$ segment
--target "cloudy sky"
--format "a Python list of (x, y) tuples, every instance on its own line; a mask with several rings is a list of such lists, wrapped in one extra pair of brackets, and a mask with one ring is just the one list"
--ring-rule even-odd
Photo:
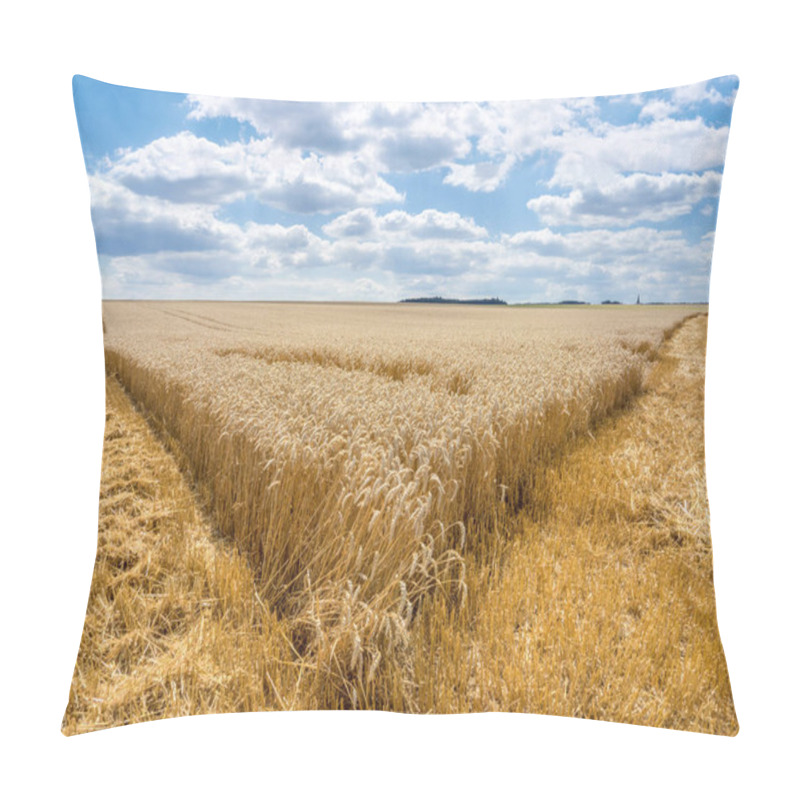
[(89, 180), (104, 298), (145, 298), (392, 301), (415, 296), (499, 297), (509, 302), (600, 301), (706, 301), (723, 163), (737, 79), (731, 76), (676, 89), (633, 95), (553, 101), (450, 103), (299, 103), (196, 96), (123, 88), (75, 76), (74, 95)]

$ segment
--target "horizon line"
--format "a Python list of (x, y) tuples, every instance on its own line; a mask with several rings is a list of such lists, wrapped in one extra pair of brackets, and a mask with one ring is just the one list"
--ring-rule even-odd
[[(450, 300), (443, 298), (441, 303), (434, 300), (419, 300), (407, 299), (390, 301), (372, 300), (339, 300), (251, 299), (229, 298), (220, 299), (210, 298), (143, 298), (103, 297), (100, 302), (189, 302), (299, 304), (398, 305), (478, 305), (504, 307), (539, 305), (590, 305), (594, 306), (609, 305), (636, 306), (637, 302), (617, 302), (566, 300), (555, 301), (531, 300), (515, 302), (507, 301), (500, 303), (487, 303), (480, 300), (475, 301), (463, 300)], [(643, 301), (637, 305), (708, 305), (710, 300), (706, 300), (650, 301)]]

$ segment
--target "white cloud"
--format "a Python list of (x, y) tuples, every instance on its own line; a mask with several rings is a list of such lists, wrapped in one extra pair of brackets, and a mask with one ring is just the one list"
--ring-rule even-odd
[(483, 112), (483, 117), (485, 132), (480, 135), (478, 141), (478, 150), (494, 158), (512, 156), (518, 160), (544, 149), (558, 149), (560, 137), (586, 119), (593, 117), (595, 109), (594, 101), (589, 98), (569, 101), (550, 100), (540, 101), (516, 101), (487, 104)]
[(248, 195), (282, 210), (301, 213), (334, 213), (358, 206), (403, 201), (403, 196), (377, 174), (374, 168), (352, 153), (324, 156), (313, 153), (304, 156), (299, 150), (289, 150), (266, 138), (220, 145), (184, 132), (172, 137), (158, 139), (141, 148), (126, 150), (106, 168), (105, 175), (139, 193), (181, 202), (205, 203), (217, 206)]
[(505, 238), (504, 243), (512, 250), (534, 253), (544, 257), (563, 259), (577, 263), (586, 262), (618, 268), (626, 268), (633, 264), (648, 270), (657, 267), (672, 271), (688, 268), (709, 269), (712, 242), (706, 238), (696, 245), (690, 244), (680, 231), (671, 230), (663, 231), (642, 227), (624, 230), (582, 230), (564, 234), (556, 233), (548, 229), (523, 232)]
[[(515, 165), (532, 154), (550, 152), (559, 158), (551, 185), (575, 188), (594, 181), (608, 181), (623, 172), (680, 172), (704, 170), (722, 165), (728, 130), (705, 124), (702, 119), (676, 120), (669, 117), (683, 104), (722, 97), (717, 90), (702, 84), (676, 89), (671, 100), (651, 100), (643, 105), (639, 124), (616, 126), (601, 121), (593, 98), (487, 103), (293, 103), (190, 96), (191, 118), (230, 116), (249, 123), (267, 139), (238, 146), (204, 175), (208, 184), (237, 190), (235, 163), (244, 158), (248, 172), (264, 184), (258, 197), (285, 210), (334, 212), (399, 200), (397, 192), (381, 176), (395, 172), (412, 172), (447, 166), (444, 183), (476, 192), (493, 192), (501, 186)], [(204, 184), (193, 174), (185, 180), (189, 191)]]
[(377, 215), (374, 210), (361, 208), (338, 217), (322, 227), (325, 233), (334, 238), (357, 238), (361, 240), (390, 239), (420, 239), (473, 240), (487, 237), (488, 233), (486, 229), (476, 224), (473, 219), (463, 217), (455, 212), (444, 212), (433, 209), (427, 209), (417, 214), (412, 214), (402, 211), (393, 211), (381, 216)]
[(175, 136), (159, 138), (140, 148), (123, 150), (106, 171), (107, 177), (141, 194), (157, 196), (178, 202), (224, 203), (242, 196), (249, 186), (246, 147), (239, 143), (223, 146), (183, 131)]
[(250, 248), (264, 247), (280, 253), (291, 252), (308, 248), (321, 240), (310, 232), (305, 226), (296, 224), (289, 226), (285, 226), (277, 224), (258, 224), (250, 222), (244, 228), (244, 238)]
[(445, 184), (464, 187), (474, 192), (480, 191), (485, 192), (491, 192), (495, 190), (503, 183), (516, 161), (515, 156), (508, 156), (499, 162), (489, 161), (484, 161), (463, 165), (452, 163), (448, 164), (450, 171), (443, 180)]
[[(511, 101), (495, 103), (293, 103), (190, 96), (191, 118), (230, 116), (249, 123), (261, 134), (273, 140), (278, 147), (310, 149), (325, 155), (357, 152), (363, 162), (379, 172), (412, 172), (450, 164), (475, 152), (483, 155), (490, 164), (503, 164), (528, 155), (547, 145), (549, 138), (571, 128), (579, 118), (588, 116), (594, 109), (592, 100), (552, 101)], [(461, 173), (463, 180), (458, 177), (450, 182), (459, 185), (480, 183), (481, 167)]]
[(678, 110), (678, 106), (670, 102), (659, 99), (653, 99), (646, 103), (641, 109), (639, 113), (640, 118), (662, 119), (671, 116)]
[(335, 238), (356, 238), (367, 240), (374, 238), (378, 232), (377, 214), (371, 209), (359, 208), (340, 216), (323, 226), (325, 233)]
[(141, 195), (103, 176), (90, 176), (92, 215), (99, 253), (112, 254), (149, 253), (164, 250), (203, 250), (216, 249), (238, 239), (242, 233), (238, 226), (218, 220), (209, 206), (196, 203), (174, 203), (160, 198)]
[(93, 176), (90, 180), (93, 219), (100, 256), (122, 257), (130, 260), (116, 263), (139, 263), (135, 260), (146, 254), (156, 272), (171, 271), (183, 274), (228, 274), (233, 271), (254, 268), (276, 271), (308, 267), (324, 262), (327, 243), (301, 225), (258, 224), (250, 222), (243, 226), (217, 219), (213, 206), (201, 204), (175, 203), (160, 198), (140, 195), (103, 177)]
[(335, 154), (358, 149), (363, 141), (351, 127), (342, 124), (350, 115), (351, 108), (357, 104), (278, 101), (189, 95), (187, 99), (191, 107), (188, 117), (194, 119), (229, 117), (251, 124), (258, 132), (278, 142), (281, 146), (291, 149), (312, 150), (325, 154)]
[(404, 196), (356, 156), (349, 154), (322, 158), (313, 153), (302, 159), (285, 152), (278, 151), (253, 163), (253, 196), (261, 202), (289, 212), (333, 214), (359, 206), (403, 202)]
[(312, 151), (324, 157), (335, 155), (356, 154), (361, 162), (368, 165), (376, 172), (409, 172), (431, 168), (468, 155), (473, 146), (468, 136), (481, 133), (480, 114), (477, 104), (447, 103), (299, 103), (210, 97), (191, 95), (188, 100), (192, 108), (188, 117), (195, 119), (228, 116), (249, 123), (261, 134), (272, 140), (276, 147), (292, 150)]
[[(599, 106), (591, 99), (501, 103), (395, 103), (297, 104), (201, 97), (190, 97), (191, 118), (229, 116), (250, 124), (261, 138), (218, 144), (185, 132), (117, 153), (92, 179), (93, 213), (109, 296), (139, 287), (149, 296), (253, 296), (318, 299), (395, 299), (412, 294), (495, 293), (510, 300), (557, 299), (570, 287), (597, 301), (650, 284), (660, 299), (680, 299), (687, 286), (702, 299), (708, 276), (711, 239), (690, 243), (681, 232), (630, 226), (679, 218), (699, 205), (713, 212), (728, 131), (695, 119), (674, 120), (673, 112), (703, 101), (718, 102), (719, 92), (703, 84), (660, 100), (633, 98), (642, 107), (638, 123), (615, 126), (601, 120)], [(540, 178), (546, 165), (555, 164), (547, 193), (527, 201), (544, 229), (502, 236), (458, 212), (432, 208), (416, 213), (375, 208), (404, 202), (404, 195), (392, 185), (392, 173), (432, 171), (424, 181), (442, 180), (479, 208), (482, 199), (467, 194), (496, 192), (525, 158), (542, 155), (541, 163), (525, 174)], [(302, 224), (304, 217), (288, 216), (289, 224), (236, 223), (220, 219), (225, 205), (246, 199), (292, 214), (325, 214), (330, 218), (320, 231)], [(508, 223), (515, 231), (526, 211), (517, 199), (519, 214)], [(563, 226), (585, 228), (562, 235), (549, 229)], [(241, 215), (244, 204), (226, 212)], [(411, 188), (425, 183), (404, 181)]]
[(606, 184), (575, 189), (568, 196), (542, 195), (528, 201), (527, 207), (536, 213), (543, 224), (550, 226), (572, 226), (591, 227), (607, 225), (626, 226), (642, 221), (661, 222), (690, 212), (695, 204), (707, 198), (719, 196), (722, 174), (712, 171), (699, 174), (685, 174), (665, 173), (658, 175), (639, 173), (614, 178)]
[[(728, 128), (714, 128), (697, 119), (671, 120), (672, 102), (651, 99), (641, 111), (648, 124), (616, 126), (600, 122), (594, 100), (481, 103), (296, 103), (190, 96), (191, 118), (230, 116), (249, 123), (266, 138), (220, 145), (186, 132), (123, 152), (105, 168), (106, 176), (139, 193), (183, 203), (218, 206), (247, 196), (285, 212), (336, 214), (360, 208), (405, 201), (384, 175), (447, 166), (444, 183), (474, 192), (496, 192), (519, 161), (537, 152), (549, 152), (558, 159), (550, 185), (573, 190), (567, 198), (555, 193), (532, 202), (546, 224), (553, 224), (574, 209), (586, 224), (625, 224), (619, 210), (632, 182), (623, 173), (699, 172), (722, 165)], [(689, 103), (722, 95), (701, 84), (674, 90), (674, 102)], [(658, 212), (650, 202), (645, 210), (632, 213), (627, 222), (663, 219), (681, 212), (675, 202)], [(617, 206), (617, 211), (588, 210), (597, 205)]]
[(639, 112), (640, 119), (663, 119), (691, 109), (703, 102), (714, 104), (732, 104), (735, 93), (727, 97), (721, 94), (718, 89), (706, 82), (677, 87), (669, 92), (669, 99), (663, 99), (655, 98), (645, 103)]
[(644, 125), (611, 126), (606, 124), (596, 131), (576, 130), (564, 135), (560, 148), (562, 154), (550, 183), (554, 186), (578, 186), (611, 181), (621, 172), (645, 172), (658, 174), (666, 172), (697, 172), (722, 167), (728, 135), (728, 127), (715, 128), (705, 124), (702, 119), (678, 120), (667, 118)]
[(423, 214), (399, 217), (397, 230), (383, 229), (384, 217), (377, 217), (371, 237), (320, 238), (302, 226), (250, 225), (220, 241), (225, 245), (215, 249), (103, 255), (105, 296), (254, 298), (395, 300), (409, 296), (436, 293), (454, 296), (498, 295), (512, 301), (574, 298), (591, 300), (628, 298), (647, 288), (651, 299), (701, 299), (706, 292), (712, 240), (709, 236), (691, 245), (679, 231), (657, 231), (649, 228), (584, 230), (562, 235), (548, 229), (528, 231), (494, 240), (483, 238), (416, 238)]
[[(434, 293), (497, 294), (511, 300), (550, 299), (565, 286), (595, 286), (583, 299), (604, 299), (601, 295), (620, 295), (625, 287), (653, 284), (653, 295), (661, 299), (679, 299), (698, 286), (697, 297), (703, 297), (713, 240), (709, 237), (690, 245), (679, 231), (659, 231), (648, 228), (583, 230), (561, 235), (545, 228), (492, 239), (486, 229), (458, 213), (428, 209), (417, 214), (396, 210), (380, 215), (371, 208), (359, 208), (336, 217), (323, 228), (326, 239), (300, 224), (291, 225), (246, 223), (242, 226), (217, 219), (212, 205), (171, 202), (162, 198), (141, 195), (107, 178), (95, 176), (91, 182), (94, 219), (103, 268), (105, 296), (196, 297), (265, 297), (324, 299), (353, 298), (357, 280), (361, 299), (394, 299), (424, 293), (422, 286), (436, 286)], [(657, 194), (673, 179), (702, 181), (704, 176), (661, 176), (653, 187), (647, 175), (646, 189)], [(617, 191), (604, 198), (606, 212), (630, 188), (623, 178)]]
[(705, 101), (716, 104), (719, 103), (731, 103), (735, 94), (729, 98), (725, 98), (715, 87), (709, 85), (709, 82), (702, 82), (679, 87), (672, 90), (672, 97), (674, 102), (679, 105), (686, 106), (693, 106)]

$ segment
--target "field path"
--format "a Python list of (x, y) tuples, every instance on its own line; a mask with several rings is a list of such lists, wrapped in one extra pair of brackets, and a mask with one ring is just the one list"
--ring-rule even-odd
[(171, 453), (166, 449), (114, 377), (106, 377), (106, 422), (100, 490), (98, 547), (82, 641), (61, 731), (68, 735), (134, 722), (190, 714), (283, 708), (298, 675), (281, 626), (258, 600), (250, 567), (214, 531)]
[(707, 315), (688, 318), (662, 347), (642, 393), (626, 410), (613, 414), (549, 468), (537, 492), (537, 515), (521, 517), (522, 534), (512, 539), (470, 587), (472, 622), (465, 637), (446, 633), (434, 613), (427, 621), (427, 632), (440, 672), (421, 684), (425, 703), (432, 711), (509, 710), (593, 718), (734, 735), (738, 730), (724, 655), (717, 631), (704, 465), (704, 373)]

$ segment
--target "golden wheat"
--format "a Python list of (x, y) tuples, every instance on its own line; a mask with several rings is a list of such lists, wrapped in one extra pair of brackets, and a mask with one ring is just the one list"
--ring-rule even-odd
[(254, 588), (252, 574), (244, 560), (218, 539), (197, 509), (195, 499), (175, 463), (131, 405), (119, 384), (109, 377), (106, 388), (107, 413), (100, 500), (98, 549), (84, 629), (62, 730), (68, 735), (126, 723), (190, 714), (304, 707), (297, 691), (299, 674), (283, 625), (265, 607)]
[(454, 625), (437, 597), (426, 602), (415, 629), (416, 674), (422, 706), (437, 712), (503, 710), (578, 716), (732, 735), (738, 730), (725, 661), (716, 625), (707, 500), (703, 464), (703, 402), (705, 317), (688, 322), (662, 352), (647, 381), (647, 390), (627, 413), (607, 420), (594, 434), (565, 451), (548, 465), (519, 537), (503, 543), (492, 559), (469, 564), (469, 591), (475, 601), (465, 616)]
[(290, 621), (291, 646), (313, 669), (317, 702), (320, 707), (418, 708), (411, 629), (422, 597), (435, 595), (454, 610), (466, 601), (465, 557), (494, 548), (498, 527), (511, 525), (512, 514), (532, 503), (543, 470), (559, 449), (638, 392), (664, 333), (689, 314), (687, 307), (582, 309), (578, 315), (557, 309), (490, 309), (261, 304), (105, 303), (107, 365), (165, 435), (173, 437), (220, 530), (248, 560), (262, 599), (281, 619)]

